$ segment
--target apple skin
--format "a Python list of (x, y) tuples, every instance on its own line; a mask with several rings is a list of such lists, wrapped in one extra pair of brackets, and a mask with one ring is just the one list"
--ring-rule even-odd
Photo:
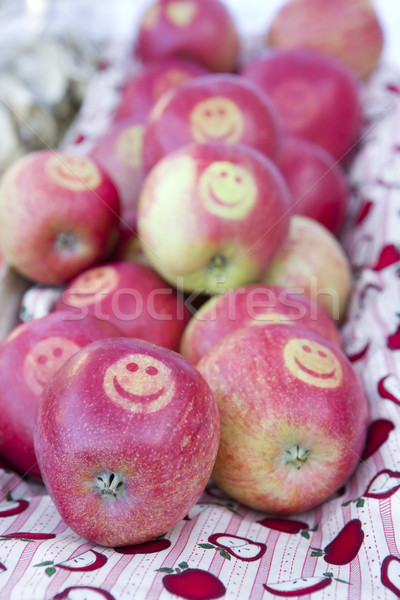
[(268, 29), (266, 41), (269, 47), (290, 48), (307, 48), (333, 56), (343, 61), (362, 78), (368, 77), (378, 64), (383, 48), (383, 30), (373, 4), (370, 0), (312, 0), (289, 0), (283, 4), (274, 17)]
[(62, 518), (71, 529), (88, 540), (104, 546), (122, 546), (143, 543), (164, 534), (182, 520), (204, 491), (212, 470), (218, 448), (220, 427), (218, 408), (210, 388), (195, 367), (175, 352), (137, 339), (115, 338), (90, 344), (77, 353), (54, 375), (42, 394), (35, 432), (35, 449), (45, 486)]
[(308, 330), (296, 326), (276, 325), (243, 328), (224, 338), (203, 357), (197, 366), (211, 387), (219, 407), (221, 422), (220, 446), (212, 475), (213, 481), (234, 499), (251, 508), (280, 515), (287, 515), (308, 510), (322, 503), (342, 486), (355, 470), (364, 447), (369, 419), (369, 404), (361, 383), (346, 356), (337, 346)]
[(163, 95), (150, 112), (144, 137), (144, 164), (148, 172), (160, 159), (171, 152), (192, 142), (210, 142), (241, 143), (255, 148), (276, 162), (279, 155), (282, 134), (277, 112), (269, 98), (254, 84), (248, 79), (237, 74), (215, 73), (191, 79)]
[(293, 213), (310, 217), (319, 222), (336, 235), (339, 234), (346, 218), (350, 199), (350, 188), (344, 170), (325, 149), (311, 141), (295, 136), (285, 136), (283, 140), (282, 149), (279, 162), (279, 167), (290, 189), (293, 200)]
[(243, 67), (241, 74), (260, 86), (270, 97), (278, 112), (285, 132), (302, 137), (322, 146), (336, 159), (344, 163), (352, 156), (352, 151), (361, 133), (362, 118), (360, 96), (360, 83), (357, 77), (347, 65), (338, 59), (311, 50), (297, 49), (274, 49), (261, 53)]
[(173, 0), (158, 0), (151, 5), (143, 16), (139, 28), (136, 41), (135, 56), (145, 63), (163, 58), (178, 57), (184, 56), (197, 61), (212, 71), (227, 72), (233, 72), (238, 64), (240, 48), (239, 35), (231, 15), (224, 3), (220, 0), (186, 0), (177, 2)]
[(138, 234), (148, 261), (162, 277), (172, 285), (189, 292), (200, 290), (204, 293), (213, 294), (256, 281), (272, 260), (288, 231), (291, 201), (290, 193), (281, 173), (272, 161), (253, 148), (240, 144), (192, 143), (162, 158), (146, 177), (139, 200), (138, 215)]
[(39, 150), (18, 159), (4, 174), (0, 186), (0, 239), (1, 249), (6, 261), (29, 280), (50, 285), (57, 285), (65, 282), (82, 270), (107, 257), (117, 242), (120, 202), (116, 187), (104, 170), (91, 159), (61, 151)]
[(286, 287), (301, 293), (315, 302), (329, 314), (338, 325), (342, 324), (346, 316), (353, 288), (353, 282), (350, 262), (340, 243), (328, 229), (313, 219), (299, 215), (293, 215), (290, 222), (289, 234), (283, 243), (274, 260), (267, 268), (262, 278), (262, 282), (268, 285)]
[(71, 355), (90, 342), (105, 338), (122, 336), (121, 332), (111, 324), (99, 320), (92, 316), (83, 321), (78, 322), (69, 320), (67, 312), (59, 311), (17, 326), (0, 344), (0, 409), (2, 416), (0, 423), (0, 452), (15, 470), (34, 479), (42, 480), (36, 460), (34, 449), (33, 435), (36, 412), (42, 390), (49, 379)]
[(175, 350), (179, 348), (181, 336), (190, 318), (191, 314), (184, 304), (183, 298), (149, 266), (128, 261), (114, 261), (88, 269), (76, 277), (67, 285), (55, 306), (55, 310), (69, 311), (71, 320), (78, 322), (90, 315), (114, 325), (128, 337), (136, 337)]
[(340, 346), (340, 336), (337, 326), (331, 318), (323, 309), (303, 295), (283, 288), (256, 284), (230, 290), (221, 295), (210, 298), (191, 318), (182, 335), (180, 346), (180, 352), (191, 362), (195, 364), (219, 341), (227, 335), (243, 327), (273, 324), (278, 323), (300, 326), (311, 329), (323, 337)]

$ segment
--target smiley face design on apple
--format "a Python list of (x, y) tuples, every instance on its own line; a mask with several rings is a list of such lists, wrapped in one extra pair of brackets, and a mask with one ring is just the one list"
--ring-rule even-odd
[(255, 542), (252, 540), (231, 534), (220, 533), (216, 533), (209, 536), (208, 540), (211, 544), (215, 544), (216, 546), (225, 550), (234, 557), (244, 561), (255, 561), (260, 559), (265, 553), (267, 549), (266, 544), (259, 542)]
[(101, 266), (89, 269), (77, 277), (64, 293), (64, 300), (68, 305), (78, 307), (94, 303), (102, 300), (112, 292), (118, 286), (119, 278), (116, 269), (110, 266)]
[(170, 369), (166, 364), (150, 355), (142, 354), (129, 354), (107, 368), (104, 380), (104, 390), (108, 397), (114, 402), (130, 412), (144, 414), (152, 413), (160, 410), (169, 404), (174, 397), (175, 389), (175, 379)]
[(326, 388), (337, 388), (342, 383), (342, 368), (339, 361), (331, 350), (326, 346), (316, 341), (305, 338), (296, 338), (291, 340), (284, 346), (284, 360), (287, 367), (292, 374), (297, 378), (306, 383), (317, 387)]
[(253, 176), (246, 168), (228, 161), (214, 161), (204, 170), (199, 179), (199, 195), (204, 207), (211, 213), (228, 220), (237, 220), (244, 219), (251, 211), (257, 200), (258, 188)]
[(271, 92), (274, 103), (278, 108), (278, 112), (282, 115), (287, 128), (294, 132), (305, 127), (315, 119), (315, 115), (319, 112), (318, 98), (313, 87), (301, 78), (297, 79), (293, 78), (283, 83)]
[(23, 365), (23, 375), (28, 386), (35, 395), (40, 395), (43, 389), (49, 380), (71, 356), (75, 354), (81, 348), (74, 342), (64, 337), (58, 336), (51, 336), (40, 341), (32, 347), (25, 357)]
[(128, 166), (137, 168), (141, 166), (143, 162), (142, 158), (144, 127), (143, 125), (134, 125), (121, 132), (116, 141), (116, 152), (121, 161)]
[(242, 111), (237, 104), (228, 98), (216, 96), (210, 97), (197, 103), (191, 112), (190, 116), (191, 132), (194, 140), (198, 142), (218, 141), (234, 143), (240, 141), (244, 128), (244, 119)]
[(100, 172), (95, 163), (87, 157), (64, 153), (62, 154), (54, 154), (50, 156), (45, 166), (48, 175), (50, 179), (62, 187), (75, 191), (82, 191), (97, 188), (102, 179)]

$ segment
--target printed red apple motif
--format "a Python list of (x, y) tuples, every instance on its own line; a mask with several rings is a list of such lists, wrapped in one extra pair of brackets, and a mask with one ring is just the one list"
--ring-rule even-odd
[(163, 538), (158, 538), (147, 542), (141, 543), (134, 545), (115, 547), (114, 551), (120, 554), (132, 555), (157, 553), (167, 549), (171, 546), (171, 541), (167, 539)]
[(325, 562), (339, 566), (350, 563), (356, 557), (358, 553), (364, 538), (364, 533), (362, 529), (362, 525), (360, 519), (354, 519), (349, 521), (331, 542), (323, 550), (314, 548), (312, 550), (311, 556), (323, 556)]
[(359, 212), (356, 219), (356, 224), (359, 225), (363, 222), (372, 211), (374, 204), (371, 200), (368, 200), (364, 199), (360, 207)]
[(199, 544), (199, 546), (205, 549), (221, 549), (220, 555), (229, 560), (231, 556), (238, 559), (249, 562), (259, 560), (265, 553), (267, 549), (267, 545), (261, 542), (256, 542), (250, 539), (226, 533), (214, 533), (208, 537), (209, 544)]
[(400, 325), (399, 325), (396, 330), (395, 332), (388, 336), (387, 341), (387, 347), (392, 350), (400, 350)]
[(346, 354), (348, 358), (351, 362), (355, 362), (362, 359), (368, 351), (370, 345), (370, 341), (368, 337), (364, 335), (362, 336), (346, 342), (345, 349)]
[(93, 550), (88, 550), (79, 555), (55, 565), (53, 561), (44, 561), (33, 566), (38, 567), (46, 567), (45, 571), (46, 575), (51, 576), (57, 571), (57, 567), (69, 571), (90, 572), (98, 569), (105, 565), (108, 559), (105, 555)]
[(314, 593), (323, 589), (330, 585), (332, 582), (332, 577), (309, 576), (287, 581), (273, 583), (263, 584), (264, 589), (275, 596), (288, 598), (291, 597), (297, 597)]
[(385, 419), (377, 419), (371, 423), (368, 429), (366, 443), (361, 459), (363, 461), (364, 461), (376, 452), (387, 440), (390, 433), (394, 428), (394, 424), (390, 421)]
[(391, 591), (398, 597), (400, 597), (400, 558), (393, 555), (387, 555), (383, 561), (381, 567), (381, 581), (383, 585)]
[(24, 499), (20, 499), (14, 500), (9, 492), (5, 501), (0, 502), (0, 518), (3, 518), (17, 515), (27, 509), (29, 505), (28, 501)]
[(162, 582), (165, 588), (169, 592), (187, 600), (212, 600), (224, 596), (226, 592), (226, 587), (216, 576), (209, 572), (198, 568), (189, 568), (187, 562), (181, 562), (175, 570), (170, 568), (162, 568), (157, 571), (169, 573), (163, 577)]
[(21, 541), (30, 542), (43, 541), (56, 538), (56, 534), (52, 533), (32, 532), (15, 532), (11, 533), (5, 534), (0, 535), (0, 541), (4, 541), (8, 539), (21, 540)]
[(378, 258), (377, 262), (373, 268), (374, 271), (380, 271), (393, 264), (400, 261), (400, 253), (396, 246), (391, 244), (384, 247), (381, 252)]
[(52, 600), (115, 600), (114, 596), (106, 590), (98, 588), (91, 586), (71, 586), (53, 596)]
[[(296, 534), (300, 532), (304, 533), (307, 530), (309, 530), (309, 525), (302, 521), (291, 519), (276, 517), (272, 517), (256, 521), (261, 525), (281, 532), (292, 534)], [(314, 531), (317, 529), (318, 525), (315, 528), (310, 531)]]
[(389, 399), (397, 404), (400, 404), (400, 382), (394, 374), (389, 374), (380, 379), (378, 383), (378, 392), (381, 397), (385, 399)]
[(400, 489), (400, 471), (393, 471), (389, 469), (383, 469), (375, 475), (375, 476), (370, 482), (364, 494), (364, 497), (371, 498), (379, 500), (389, 498)]
[(218, 502), (211, 502), (209, 503), (196, 503), (190, 510), (184, 518), (184, 519), (189, 521), (194, 519), (200, 514), (209, 508), (216, 506), (228, 509), (230, 511), (236, 514), (240, 514), (236, 511), (233, 503), (229, 502), (223, 504)]

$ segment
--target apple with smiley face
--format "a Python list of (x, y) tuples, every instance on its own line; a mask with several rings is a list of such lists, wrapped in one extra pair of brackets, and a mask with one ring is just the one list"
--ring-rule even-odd
[(216, 293), (255, 281), (272, 261), (288, 231), (291, 200), (288, 188), (281, 174), (273, 162), (257, 150), (241, 144), (205, 143), (195, 142), (169, 154), (159, 161), (146, 177), (140, 196), (138, 210), (138, 233), (148, 261), (162, 277), (172, 285), (189, 292), (201, 290), (205, 293)]
[(178, 353), (137, 339), (115, 338), (91, 343), (74, 355), (51, 379), (42, 394), (35, 433), (35, 448), (44, 483), (61, 516), (69, 527), (89, 541), (106, 546), (125, 546), (153, 540), (174, 527), (197, 501), (204, 490), (211, 474), (218, 448), (220, 425), (217, 405), (208, 384), (196, 369)]
[(120, 211), (120, 200), (114, 183), (104, 170), (92, 159), (61, 151), (41, 150), (29, 154), (16, 161), (3, 175), (0, 187), (0, 231), (1, 249), (6, 261), (29, 280), (49, 285), (57, 285), (65, 282), (82, 270), (107, 257), (117, 243)]
[(363, 387), (347, 357), (340, 348), (309, 330), (294, 326), (276, 324), (265, 326), (243, 328), (226, 337), (213, 347), (196, 365), (211, 387), (219, 407), (221, 420), (221, 440), (212, 476), (214, 482), (234, 499), (253, 509), (283, 515), (309, 510), (323, 502), (346, 482), (356, 468), (365, 443), (369, 418), (369, 405)]

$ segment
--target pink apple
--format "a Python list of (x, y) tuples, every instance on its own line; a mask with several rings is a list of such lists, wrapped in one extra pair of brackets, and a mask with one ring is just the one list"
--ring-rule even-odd
[(45, 486), (59, 513), (69, 527), (89, 541), (106, 546), (118, 546), (142, 543), (154, 539), (174, 527), (187, 513), (203, 492), (210, 476), (218, 448), (220, 426), (217, 405), (206, 381), (190, 363), (173, 351), (137, 339), (115, 338), (92, 343), (75, 354), (52, 378), (44, 390), (39, 408), (35, 436), (35, 448)]
[(102, 168), (89, 158), (60, 151), (41, 150), (29, 154), (16, 161), (3, 175), (0, 187), (0, 245), (6, 261), (25, 277), (36, 282), (52, 285), (63, 283), (85, 268), (107, 257), (117, 242), (120, 202), (115, 185)]
[(313, 219), (295, 214), (291, 219), (289, 234), (272, 264), (267, 269), (261, 281), (267, 285), (287, 287), (303, 294), (321, 306), (338, 324), (342, 323), (346, 315), (353, 288), (352, 273), (350, 263), (346, 254), (340, 243), (328, 229)]
[(137, 57), (146, 63), (158, 59), (172, 57), (187, 57), (197, 61), (213, 71), (225, 71), (230, 72), (236, 69), (239, 57), (239, 37), (236, 25), (224, 2), (220, 0), (157, 0), (152, 3), (143, 16), (139, 28), (135, 49)]
[(53, 374), (75, 353), (84, 346), (93, 341), (105, 338), (121, 336), (121, 332), (114, 326), (91, 317), (79, 322), (69, 320), (65, 312), (59, 311), (17, 326), (0, 344), (0, 410), (2, 417), (0, 423), (0, 451), (13, 468), (25, 475), (40, 480), (40, 473), (36, 460), (33, 443), (33, 434), (36, 410), (44, 387)]
[(369, 418), (369, 404), (362, 385), (350, 363), (340, 348), (309, 330), (300, 327), (276, 324), (267, 326), (243, 328), (224, 338), (205, 355), (197, 366), (211, 387), (219, 408), (221, 420), (221, 439), (212, 477), (214, 482), (234, 499), (253, 509), (283, 515), (308, 510), (323, 502), (346, 482), (356, 468), (365, 443)]
[(293, 200), (293, 213), (311, 217), (322, 224), (336, 235), (339, 234), (347, 215), (350, 197), (350, 188), (344, 170), (327, 151), (317, 144), (308, 140), (295, 136), (285, 136), (283, 140), (282, 149), (279, 162), (279, 167), (290, 189)]
[(139, 69), (128, 75), (121, 89), (118, 104), (113, 118), (116, 122), (128, 119), (145, 119), (154, 105), (163, 94), (173, 88), (192, 78), (209, 73), (210, 71), (195, 61), (182, 58), (170, 58), (157, 60), (149, 64), (142, 65)]
[(274, 47), (287, 48), (307, 48), (333, 56), (343, 61), (361, 77), (364, 78), (371, 74), (378, 64), (383, 48), (383, 33), (381, 24), (373, 4), (370, 0), (288, 0), (280, 8), (270, 24), (267, 35), (267, 44)]
[(174, 350), (178, 349), (182, 333), (191, 315), (185, 305), (183, 298), (149, 266), (128, 261), (114, 261), (86, 270), (71, 281), (65, 289), (56, 305), (55, 310), (70, 311), (70, 319), (74, 321), (85, 320), (88, 314), (113, 324), (127, 336), (143, 339)]
[(255, 148), (273, 160), (278, 158), (281, 140), (281, 128), (275, 108), (270, 100), (255, 84), (240, 75), (215, 73), (191, 79), (161, 97), (150, 113), (145, 133), (143, 150), (145, 167), (148, 171), (163, 157), (173, 151), (192, 142), (208, 142), (241, 143)]
[(201, 290), (206, 293), (216, 293), (253, 282), (260, 277), (267, 264), (271, 262), (288, 231), (291, 200), (288, 188), (278, 169), (270, 159), (254, 149), (241, 144), (193, 143), (171, 153), (159, 161), (146, 178), (140, 195), (138, 213), (138, 232), (145, 253), (150, 263), (168, 283), (186, 291)]
[(208, 300), (199, 310), (195, 312), (185, 329), (181, 340), (180, 352), (195, 365), (219, 340), (241, 327), (273, 324), (277, 323), (300, 326), (310, 329), (340, 346), (340, 338), (337, 326), (322, 308), (302, 294), (280, 287), (256, 284), (230, 290), (221, 295), (215, 296)]
[(263, 91), (269, 95), (275, 106), (281, 119), (284, 130), (288, 133), (300, 136), (322, 146), (335, 158), (344, 163), (349, 159), (361, 132), (361, 109), (359, 80), (350, 68), (338, 59), (309, 50), (296, 49), (262, 52), (244, 66), (242, 74), (258, 85)]

